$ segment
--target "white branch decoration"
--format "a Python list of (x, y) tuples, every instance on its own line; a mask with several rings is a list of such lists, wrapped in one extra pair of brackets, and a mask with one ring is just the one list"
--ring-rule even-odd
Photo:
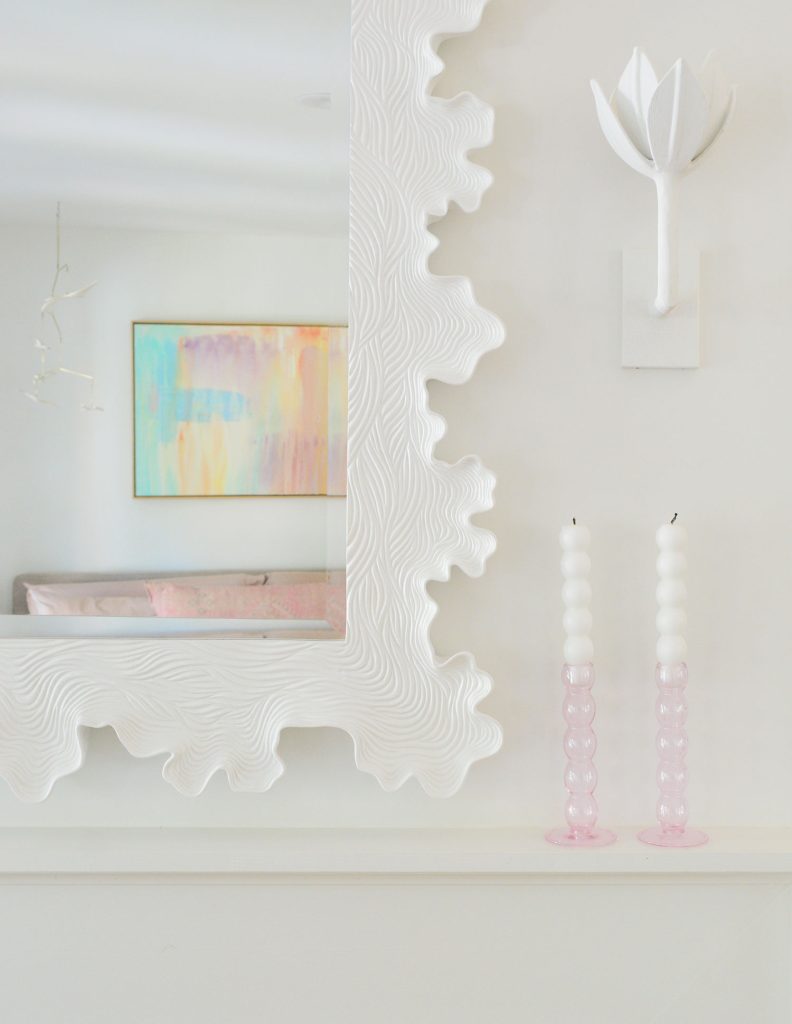
[[(38, 336), (33, 342), (33, 347), (38, 354), (38, 369), (32, 378), (32, 389), (23, 393), (26, 397), (39, 404), (55, 405), (58, 404), (41, 396), (41, 385), (45, 382), (61, 375), (76, 377), (85, 380), (89, 386), (88, 400), (80, 405), (84, 411), (103, 412), (103, 407), (95, 403), (94, 390), (96, 381), (93, 375), (63, 366), (50, 366), (49, 361), (53, 347), (44, 343)], [(69, 271), (69, 266), (61, 261), (60, 202), (56, 208), (56, 255), (55, 272), (50, 295), (43, 302), (40, 313), (43, 325), (49, 322), (55, 332), (58, 350), (62, 349), (64, 342), (62, 330), (54, 308), (60, 302), (81, 297), (96, 285), (96, 281), (75, 290), (58, 293), (61, 274)]]
[(657, 293), (652, 310), (661, 317), (672, 310), (678, 301), (677, 185), (679, 177), (698, 165), (702, 157), (724, 130), (734, 111), (736, 89), (728, 87), (711, 53), (707, 58), (698, 79), (684, 60), (679, 59), (659, 82), (652, 66), (645, 54), (636, 48), (609, 102), (597, 81), (591, 81), (600, 126), (611, 147), (626, 164), (655, 182), (658, 208), (658, 240)]

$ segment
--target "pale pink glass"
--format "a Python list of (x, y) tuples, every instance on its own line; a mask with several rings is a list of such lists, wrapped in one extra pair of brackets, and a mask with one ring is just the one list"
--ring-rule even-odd
[(576, 847), (595, 847), (608, 845), (616, 840), (616, 835), (609, 830), (597, 828), (598, 805), (593, 794), (597, 783), (597, 775), (593, 760), (596, 747), (596, 738), (592, 725), (596, 710), (592, 689), (595, 677), (593, 664), (571, 666), (565, 663), (563, 670), (564, 694), (563, 715), (567, 728), (564, 738), (564, 748), (567, 758), (564, 780), (568, 795), (565, 806), (566, 826), (551, 830), (545, 835), (548, 841), (557, 845)]
[(702, 845), (708, 841), (708, 835), (700, 830), (687, 828), (688, 808), (686, 793), (688, 777), (685, 761), (689, 739), (684, 728), (687, 717), (688, 706), (684, 691), (687, 684), (687, 667), (684, 662), (671, 665), (656, 665), (656, 680), (659, 691), (655, 706), (659, 728), (656, 738), (656, 746), (659, 758), (657, 780), (660, 793), (656, 808), (658, 824), (639, 833), (638, 838), (645, 843), (657, 846), (682, 848)]

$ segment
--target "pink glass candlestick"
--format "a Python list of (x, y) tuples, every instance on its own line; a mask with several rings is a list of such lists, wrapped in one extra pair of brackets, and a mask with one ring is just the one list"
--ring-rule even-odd
[(708, 841), (708, 835), (700, 830), (687, 828), (688, 808), (686, 793), (688, 777), (685, 761), (689, 739), (684, 728), (688, 707), (684, 691), (687, 684), (687, 665), (683, 662), (670, 665), (657, 664), (656, 680), (659, 691), (655, 707), (659, 728), (656, 738), (656, 745), (659, 758), (657, 780), (660, 793), (657, 805), (658, 825), (639, 832), (638, 837), (642, 842), (656, 846), (684, 848), (702, 845)]
[(596, 847), (608, 845), (616, 840), (616, 835), (611, 831), (596, 827), (598, 808), (594, 793), (598, 781), (593, 759), (596, 748), (596, 738), (592, 725), (596, 710), (592, 692), (595, 676), (593, 664), (575, 665), (565, 664), (563, 670), (564, 693), (563, 714), (567, 727), (564, 739), (564, 748), (567, 758), (564, 780), (568, 795), (565, 806), (566, 826), (554, 829), (546, 834), (546, 840), (557, 845), (576, 847)]

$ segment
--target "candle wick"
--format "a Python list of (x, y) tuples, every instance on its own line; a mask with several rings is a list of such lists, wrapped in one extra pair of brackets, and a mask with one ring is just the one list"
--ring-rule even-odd
[(572, 524), (575, 525), (576, 525), (576, 519), (574, 516), (572, 519)]
[(671, 525), (673, 525), (677, 519), (678, 513), (674, 513), (673, 517), (671, 521)]

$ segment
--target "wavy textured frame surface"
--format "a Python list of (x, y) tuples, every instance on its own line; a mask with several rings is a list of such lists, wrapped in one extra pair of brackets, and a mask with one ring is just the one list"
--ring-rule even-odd
[(433, 48), (443, 37), (475, 29), (487, 0), (352, 0), (351, 286), (350, 411), (348, 523), (348, 630), (346, 640), (317, 642), (244, 639), (3, 640), (0, 644), (0, 771), (19, 798), (44, 799), (58, 778), (77, 769), (83, 759), (79, 728), (111, 726), (134, 756), (169, 754), (162, 775), (183, 794), (198, 794), (215, 771), (225, 770), (233, 790), (266, 790), (284, 771), (276, 750), (283, 727), (334, 726), (353, 736), (356, 764), (390, 791), (413, 775), (430, 795), (449, 796), (460, 786), (471, 762), (495, 753), (502, 741), (499, 726), (476, 708), (492, 684), (467, 653), (439, 661), (428, 638), (435, 607), (426, 590), (427, 580), (446, 580), (452, 565), (478, 576), (495, 544), (491, 534), (471, 524), (471, 516), (491, 507), (494, 479), (473, 456), (449, 466), (432, 456), (444, 422), (428, 408), (426, 384), (430, 378), (458, 385), (469, 378), (480, 355), (502, 342), (500, 321), (477, 305), (467, 279), (434, 277), (426, 268), (435, 240), (427, 228), (428, 219), (445, 214), (451, 200), (467, 211), (475, 211), (491, 177), (466, 154), (491, 142), (492, 111), (468, 93), (449, 100), (431, 96), (431, 81), (443, 67)]

